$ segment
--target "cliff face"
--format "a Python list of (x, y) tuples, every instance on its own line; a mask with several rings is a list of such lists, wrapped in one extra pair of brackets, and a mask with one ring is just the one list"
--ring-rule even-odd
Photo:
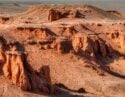
[(10, 18), (8, 17), (1, 16), (0, 19), (0, 23), (4, 24), (7, 23), (8, 20), (9, 22)]
[[(20, 33), (28, 39), (27, 42), (30, 44), (37, 44), (41, 45), (41, 48), (46, 50), (47, 49), (54, 49), (58, 51), (56, 52), (69, 52), (73, 50), (77, 53), (81, 53), (82, 52), (83, 54), (92, 56), (96, 58), (97, 56), (106, 57), (110, 55), (111, 55), (112, 52), (117, 52), (123, 54), (124, 54), (124, 33), (120, 31), (123, 30), (122, 31), (124, 30), (124, 24), (116, 24), (117, 25), (108, 24), (108, 26), (103, 24), (95, 23), (93, 24), (88, 24), (74, 25), (70, 25), (62, 27), (63, 30), (59, 30), (62, 32), (55, 32), (48, 28), (34, 28), (29, 26), (25, 27), (20, 27), (16, 28), (15, 33)], [(116, 25), (120, 26), (121, 25), (121, 30), (119, 31), (116, 31), (120, 29), (111, 29), (115, 27), (112, 26), (116, 26)], [(55, 27), (54, 27), (53, 29), (60, 29)], [(36, 40), (32, 41), (33, 37)], [(111, 30), (111, 34), (110, 32), (107, 32)], [(94, 30), (96, 31), (98, 32), (94, 32)], [(102, 30), (105, 29), (105, 31)], [(115, 48), (113, 47), (116, 46)]]
[(18, 32), (19, 32), (27, 38), (37, 37), (35, 38), (40, 39), (48, 39), (52, 38), (52, 36), (56, 35), (48, 29), (43, 27), (37, 27), (39, 28), (35, 27), (37, 28), (28, 26), (26, 27), (18, 27), (15, 29), (15, 33)]
[(24, 54), (22, 53), (13, 54), (13, 52), (9, 52), (7, 53), (6, 54), (6, 61), (4, 65), (3, 70), (5, 77), (11, 79), (13, 83), (14, 84), (20, 87), (21, 89), (26, 90), (31, 90), (31, 86), (27, 75), (26, 72), (25, 68), (24, 65), (25, 67), (24, 63), (24, 59), (22, 58), (24, 58)]
[(82, 15), (80, 16), (80, 12), (79, 14), (78, 10), (70, 10), (72, 9), (65, 10), (65, 8), (62, 12), (60, 9), (50, 9), (48, 13), (48, 20), (52, 22), (53, 21), (54, 21), (64, 18), (74, 19), (75, 18), (80, 18), (81, 17), (84, 18), (84, 15)]
[(111, 53), (110, 50), (111, 52), (111, 47), (110, 49), (109, 44), (106, 44), (105, 41), (104, 41), (98, 37), (94, 35), (95, 36), (89, 36), (82, 34), (78, 34), (76, 35), (75, 35), (72, 42), (73, 48), (76, 53), (78, 53), (82, 54), (86, 56), (86, 55), (95, 59), (99, 57), (105, 58), (106, 57)]
[(59, 19), (62, 18), (61, 14), (62, 13), (58, 11), (53, 9), (50, 9), (49, 11), (48, 20), (51, 21), (51, 22)]
[[(1, 65), (3, 65), (2, 69), (3, 71), (4, 76), (8, 79), (12, 81), (12, 83), (18, 87), (19, 87), (23, 90), (27, 91), (30, 90), (30, 91), (33, 90), (38, 90), (44, 93), (53, 93), (54, 91), (54, 89), (49, 81), (47, 81), (46, 76), (43, 75), (45, 71), (40, 76), (36, 74), (36, 72), (32, 69), (30, 68), (28, 62), (27, 64), (26, 53), (17, 49), (19, 47), (15, 44), (11, 44), (13, 43), (6, 45), (8, 44), (1, 43), (1, 50), (0, 55)], [(43, 77), (40, 77), (41, 76)]]
[(118, 32), (114, 33), (116, 32), (112, 33), (106, 36), (108, 37), (109, 37), (109, 38), (116, 46), (116, 48), (114, 48), (122, 54), (124, 54), (125, 52), (124, 41), (125, 43), (125, 37), (124, 33), (120, 32)]

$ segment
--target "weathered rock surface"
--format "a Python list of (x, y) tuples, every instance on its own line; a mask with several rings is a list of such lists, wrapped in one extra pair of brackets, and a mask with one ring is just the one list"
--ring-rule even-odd
[[(113, 49), (117, 49), (115, 50), (122, 54), (125, 54), (125, 46), (124, 45), (125, 41), (125, 37), (124, 33), (116, 32), (109, 34), (108, 36), (111, 41), (115, 44), (116, 48)], [(110, 34), (110, 38), (109, 36)]]
[[(60, 11), (60, 9), (55, 10), (57, 9), (50, 9), (49, 12), (48, 16), (48, 20), (52, 22), (53, 21), (60, 20), (58, 19), (64, 18), (68, 18), (72, 19), (81, 17), (82, 16), (79, 16), (78, 11), (79, 10), (66, 10)], [(83, 14), (82, 18), (84, 18), (84, 16)]]
[(49, 11), (48, 20), (51, 21), (51, 22), (59, 19), (62, 18), (61, 13), (62, 12), (58, 12), (60, 11), (54, 9), (50, 9)]
[[(52, 93), (54, 92), (54, 88), (53, 87), (49, 81), (48, 82), (45, 75), (44, 77), (44, 72), (47, 72), (45, 71), (44, 70), (43, 74), (37, 75), (37, 71), (36, 73), (33, 69), (30, 68), (28, 63), (27, 62), (26, 57), (26, 53), (22, 51), (18, 50), (18, 48), (16, 44), (15, 46), (16, 41), (14, 44), (12, 43), (9, 44), (9, 50), (9, 51), (5, 49), (7, 47), (8, 47), (7, 44), (5, 48), (4, 46), (2, 42), (1, 41), (1, 50), (0, 55), (1, 65), (4, 65), (0, 68), (4, 68), (2, 69), (4, 74), (4, 75), (6, 78), (11, 80), (13, 84), (19, 87), (23, 90), (27, 91), (27, 90), (31, 91), (32, 90), (38, 90), (42, 92), (47, 94)], [(4, 52), (3, 48), (4, 49), (6, 50)]]
[[(27, 90), (31, 92), (30, 96), (37, 97), (42, 96), (41, 93), (50, 94), (56, 92), (54, 95), (46, 95), (49, 96), (53, 96), (72, 97), (76, 96), (80, 97), (84, 96), (85, 92), (90, 93), (96, 97), (121, 97), (125, 95), (124, 82), (125, 84), (125, 70), (124, 66), (125, 60), (125, 47), (124, 45), (125, 41), (125, 37), (124, 33), (125, 29), (125, 22), (119, 13), (113, 12), (108, 12), (98, 8), (91, 6), (85, 5), (87, 6), (77, 6), (71, 5), (67, 6), (63, 5), (49, 5), (37, 5), (39, 6), (34, 6), (25, 12), (18, 14), (19, 15), (14, 14), (10, 20), (4, 19), (1, 18), (2, 24), (0, 26), (0, 83), (5, 83), (12, 84), (12, 88), (4, 86), (3, 84), (0, 85), (0, 96), (7, 97), (12, 94), (7, 91), (13, 92), (13, 96), (25, 97), (25, 92), (27, 93), (27, 91), (24, 92), (22, 90)], [(15, 91), (14, 87), (16, 88), (20, 86), (22, 92)], [(32, 93), (37, 93), (37, 95), (32, 95)], [(72, 91), (75, 94), (71, 94)], [(85, 97), (90, 97), (86, 95), (85, 95)], [(79, 91), (81, 94), (79, 96)]]
[(8, 20), (9, 22), (9, 19), (11, 18), (7, 17), (0, 16), (0, 23), (3, 24), (7, 22)]
[(78, 15), (78, 11), (77, 10), (73, 11), (75, 10), (70, 10), (68, 14), (68, 18), (72, 18), (72, 19), (77, 17)]
[(86, 35), (82, 34), (78, 34), (76, 35), (75, 35), (72, 42), (74, 50), (75, 50), (75, 52), (79, 53), (84, 52), (82, 53), (87, 53), (91, 55), (93, 53), (94, 53), (92, 45), (90, 40)]
[(33, 37), (40, 39), (48, 39), (53, 38), (51, 37), (56, 35), (48, 29), (43, 27), (41, 28), (36, 28), (32, 27), (28, 26), (30, 27), (16, 27), (18, 28), (14, 31), (17, 32), (15, 31), (22, 33), (20, 34), (26, 35), (24, 36), (28, 38), (32, 37), (35, 38)]
[(68, 26), (64, 28), (65, 30), (63, 34), (64, 36), (71, 37), (77, 33), (77, 32), (74, 27), (75, 26)]
[(59, 53), (69, 53), (72, 49), (72, 45), (70, 40), (63, 38), (59, 38), (55, 40), (52, 45), (52, 48), (56, 49), (54, 50), (57, 51)]
[(78, 53), (89, 56), (95, 58), (99, 56), (101, 57), (105, 57), (109, 55), (107, 54), (111, 53), (108, 51), (108, 45), (102, 40), (95, 36), (91, 36), (93, 37), (89, 36), (88, 36), (84, 34), (80, 33), (78, 34), (77, 34), (73, 37), (72, 44), (75, 52)]
[(23, 53), (19, 53), (19, 52), (14, 54), (13, 52), (7, 52), (6, 55), (6, 61), (3, 67), (3, 70), (5, 77), (11, 79), (13, 83), (21, 88), (21, 89), (26, 90), (31, 90), (31, 86), (27, 75), (26, 73), (24, 59), (24, 54)]

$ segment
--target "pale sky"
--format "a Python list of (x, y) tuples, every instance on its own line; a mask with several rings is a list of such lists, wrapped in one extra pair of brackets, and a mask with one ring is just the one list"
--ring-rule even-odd
[(33, 3), (37, 2), (35, 3), (45, 3), (49, 4), (54, 3), (52, 4), (57, 3), (55, 4), (62, 3), (71, 4), (75, 3), (82, 4), (89, 4), (100, 8), (104, 9), (108, 10), (106, 9), (111, 10), (116, 10), (120, 11), (125, 12), (125, 0), (0, 0), (0, 3), (18, 3), (16, 2), (21, 3), (25, 3), (26, 2), (31, 3), (29, 2)]
[(67, 2), (72, 1), (81, 1), (79, 2), (84, 1), (125, 1), (125, 0), (0, 0), (1, 1), (21, 1), (19, 2), (24, 1), (35, 1), (33, 2), (38, 1), (53, 1), (51, 2), (56, 1), (60, 1), (64, 2), (69, 1)]
[(19, 2), (23, 2), (21, 3), (26, 2), (30, 2), (28, 3), (33, 2), (47, 3), (94, 3), (92, 2), (96, 3), (94, 2), (100, 3), (109, 2), (116, 3), (120, 2), (125, 3), (125, 0), (0, 0), (0, 3), (5, 2), (3, 3), (8, 3)]

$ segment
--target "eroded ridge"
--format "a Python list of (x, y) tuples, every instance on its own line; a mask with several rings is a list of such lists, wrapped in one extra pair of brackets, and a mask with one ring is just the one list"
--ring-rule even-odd
[(7, 23), (10, 19), (10, 17), (4, 16), (0, 16), (0, 23), (3, 24)]
[(45, 76), (43, 74), (39, 75), (37, 75), (37, 74), (34, 70), (30, 68), (30, 66), (27, 61), (26, 58), (27, 55), (26, 52), (18, 50), (18, 44), (19, 46), (18, 42), (16, 42), (8, 44), (3, 43), (4, 38), (2, 37), (1, 36), (1, 41), (0, 46), (1, 44), (1, 50), (0, 54), (1, 65), (3, 65), (2, 69), (3, 71), (3, 73), (6, 78), (11, 80), (13, 84), (14, 84), (19, 87), (23, 90), (30, 90), (28, 91), (33, 90), (38, 90), (44, 93), (53, 93), (54, 91), (54, 89), (50, 82), (47, 81)]
[[(34, 92), (39, 95), (42, 92), (47, 94), (51, 93), (55, 93), (53, 96), (63, 94), (63, 97), (73, 97), (74, 93), (79, 92), (84, 94), (85, 92), (97, 95), (106, 97), (121, 97), (118, 95), (125, 95), (124, 88), (125, 70), (124, 66), (125, 60), (125, 45), (124, 47), (125, 39), (125, 17), (123, 13), (115, 11), (106, 11), (92, 6), (86, 5), (32, 5), (27, 11), (17, 14), (11, 13), (12, 16), (8, 17), (4, 16), (0, 17), (0, 63), (1, 77), (6, 79), (10, 86), (10, 81), (16, 86), (21, 88), (22, 90), (29, 91), (34, 94)], [(13, 4), (17, 7), (23, 7)], [(0, 94), (2, 90), (0, 85)], [(73, 95), (69, 96), (72, 91)], [(5, 83), (3, 82), (0, 80), (1, 83)]]

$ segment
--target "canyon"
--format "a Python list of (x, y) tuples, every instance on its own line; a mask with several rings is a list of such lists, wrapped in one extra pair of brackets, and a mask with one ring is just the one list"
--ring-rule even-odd
[(0, 72), (0, 82), (2, 83), (0, 86), (0, 97), (65, 97), (125, 97), (125, 66), (124, 68), (125, 60), (125, 45), (124, 47), (125, 39), (125, 14), (115, 11), (106, 11), (96, 7), (89, 5), (53, 5), (55, 4), (47, 5), (43, 4), (35, 5), (30, 5), (24, 10), (18, 12), (18, 8), (22, 5), (12, 5), (17, 7), (16, 12), (8, 11), (1, 11), (0, 14)]

